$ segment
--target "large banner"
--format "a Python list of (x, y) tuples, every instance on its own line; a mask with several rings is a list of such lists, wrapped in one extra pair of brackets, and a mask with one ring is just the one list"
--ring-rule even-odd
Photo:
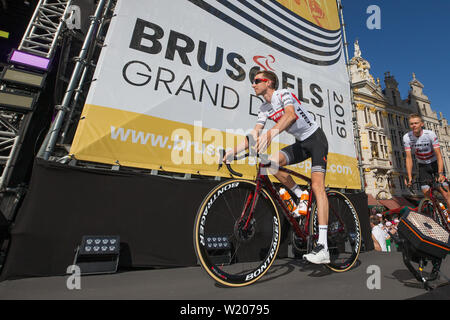
[[(260, 70), (271, 70), (277, 74), (281, 87), (292, 91), (324, 130), (329, 142), (329, 152), (326, 184), (335, 187), (360, 189), (360, 182), (352, 130), (350, 88), (343, 50), (343, 41), (336, 0), (169, 0), (119, 0), (99, 59), (94, 77), (72, 146), (71, 153), (76, 159), (143, 168), (217, 176), (230, 176), (224, 167), (217, 172), (218, 149), (231, 147), (244, 139), (246, 133), (255, 126), (262, 98), (256, 96), (251, 84), (254, 74)], [(246, 160), (236, 164), (235, 169), (243, 173), (245, 178), (255, 177), (255, 163)], [(294, 142), (293, 137), (283, 132), (268, 152), (273, 152)], [(290, 167), (299, 172), (310, 176), (311, 164), (310, 160)]]

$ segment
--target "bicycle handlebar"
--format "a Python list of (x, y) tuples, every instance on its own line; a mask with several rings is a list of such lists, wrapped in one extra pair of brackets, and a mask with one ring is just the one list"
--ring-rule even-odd
[[(416, 184), (419, 186), (425, 185), (429, 185), (431, 187), (435, 189), (442, 188), (445, 192), (449, 192), (449, 189), (447, 188), (445, 187), (444, 183), (441, 183), (437, 181), (438, 176), (437, 176), (434, 174), (432, 175), (435, 180), (421, 181), (417, 181), (413, 182), (409, 188), (412, 193), (413, 191), (412, 186)], [(447, 180), (443, 181), (447, 183), (447, 187), (449, 186), (449, 181), (446, 179)]]
[[(249, 151), (243, 155), (239, 156), (235, 155), (232, 159), (224, 159), (224, 157), (226, 153), (224, 149), (220, 149), (218, 170), (220, 170), (224, 162), (224, 160), (240, 160), (249, 156), (255, 156), (261, 159), (261, 162), (265, 165), (270, 164), (269, 156), (266, 154), (261, 154), (257, 152), (256, 152), (255, 148), (256, 142), (253, 136), (254, 135), (248, 134), (246, 137), (248, 143), (248, 147)], [(232, 169), (231, 165), (230, 164), (225, 162), (225, 164), (228, 170), (231, 174), (236, 176), (241, 177), (244, 175)]]
[[(224, 159), (224, 157), (226, 153), (224, 149), (222, 149), (220, 150), (219, 159), (219, 165), (218, 170), (220, 170), (224, 162), (224, 160), (228, 160), (226, 159)], [(225, 164), (228, 170), (231, 174), (236, 176), (240, 177), (244, 176), (242, 174), (233, 170), (230, 164), (225, 162)], [(237, 156), (233, 157), (233, 160), (238, 160), (248, 156), (250, 154), (246, 153), (246, 155), (241, 158), (237, 159), (239, 158)]]

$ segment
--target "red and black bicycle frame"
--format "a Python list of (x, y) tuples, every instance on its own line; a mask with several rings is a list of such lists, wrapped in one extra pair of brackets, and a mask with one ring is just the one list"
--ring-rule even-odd
[[(258, 169), (257, 175), (255, 192), (250, 194), (249, 195), (243, 209), (241, 216), (241, 220), (246, 219), (244, 230), (248, 227), (253, 215), (254, 209), (261, 194), (260, 192), (263, 187), (268, 191), (273, 199), (275, 199), (278, 205), (282, 210), (285, 216), (290, 222), (293, 227), (294, 231), (298, 237), (302, 238), (302, 240), (306, 241), (309, 234), (308, 230), (313, 199), (314, 195), (312, 189), (309, 189), (309, 198), (307, 208), (307, 215), (305, 221), (305, 228), (302, 230), (299, 225), (288, 209), (285, 202), (281, 199), (275, 187), (272, 182), (266, 174), (261, 174), (261, 169), (270, 167), (270, 164), (261, 164)], [(309, 184), (311, 183), (311, 179), (303, 175), (286, 168), (280, 167), (279, 170), (295, 176), (303, 180)], [(249, 207), (250, 211), (248, 212)]]

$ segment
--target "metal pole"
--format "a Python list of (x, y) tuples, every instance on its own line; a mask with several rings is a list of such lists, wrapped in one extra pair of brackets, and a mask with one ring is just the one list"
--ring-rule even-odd
[(73, 114), (83, 91), (83, 87), (86, 83), (86, 79), (93, 64), (92, 58), (97, 45), (97, 42), (101, 35), (104, 29), (105, 24), (104, 22), (112, 3), (112, 0), (108, 0), (108, 2), (105, 7), (103, 15), (102, 22), (99, 27), (96, 34), (95, 38), (92, 42), (87, 56), (85, 65), (83, 67), (82, 75), (79, 82), (77, 89), (75, 91), (75, 95), (73, 99), (72, 106), (70, 109), (69, 114), (67, 114), (65, 124), (60, 136), (60, 142), (63, 143), (68, 131), (72, 121)]
[(351, 80), (351, 77), (349, 61), (348, 46), (346, 35), (344, 19), (343, 15), (343, 11), (342, 0), (337, 0), (338, 9), (340, 13), (342, 29), (343, 33), (346, 64), (349, 79), (350, 89), (350, 94), (352, 107), (353, 121), (353, 128), (355, 140), (355, 146), (357, 150), (358, 158), (358, 166), (360, 174), (361, 191), (365, 192), (365, 187), (364, 174), (362, 166), (362, 154), (361, 150), (360, 137), (358, 128), (357, 117), (357, 111), (354, 99)]
[(62, 101), (61, 105), (56, 107), (59, 109), (56, 117), (50, 128), (50, 129), (42, 146), (39, 153), (44, 160), (48, 160), (54, 149), (66, 112), (71, 108), (69, 108), (72, 97), (78, 85), (85, 64), (91, 42), (95, 37), (97, 28), (99, 24), (101, 15), (103, 14), (103, 9), (107, 0), (100, 0), (97, 6), (94, 17), (92, 18), (90, 26), (78, 58), (77, 59), (73, 73)]

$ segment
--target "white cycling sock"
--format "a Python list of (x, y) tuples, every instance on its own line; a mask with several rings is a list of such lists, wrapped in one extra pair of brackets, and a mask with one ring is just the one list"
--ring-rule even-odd
[(297, 183), (292, 189), (291, 187), (291, 191), (294, 192), (297, 197), (300, 198), (303, 191), (302, 190)]
[(328, 225), (319, 225), (319, 235), (318, 244), (320, 244), (324, 246), (325, 250), (328, 250), (327, 241), (327, 233)]

